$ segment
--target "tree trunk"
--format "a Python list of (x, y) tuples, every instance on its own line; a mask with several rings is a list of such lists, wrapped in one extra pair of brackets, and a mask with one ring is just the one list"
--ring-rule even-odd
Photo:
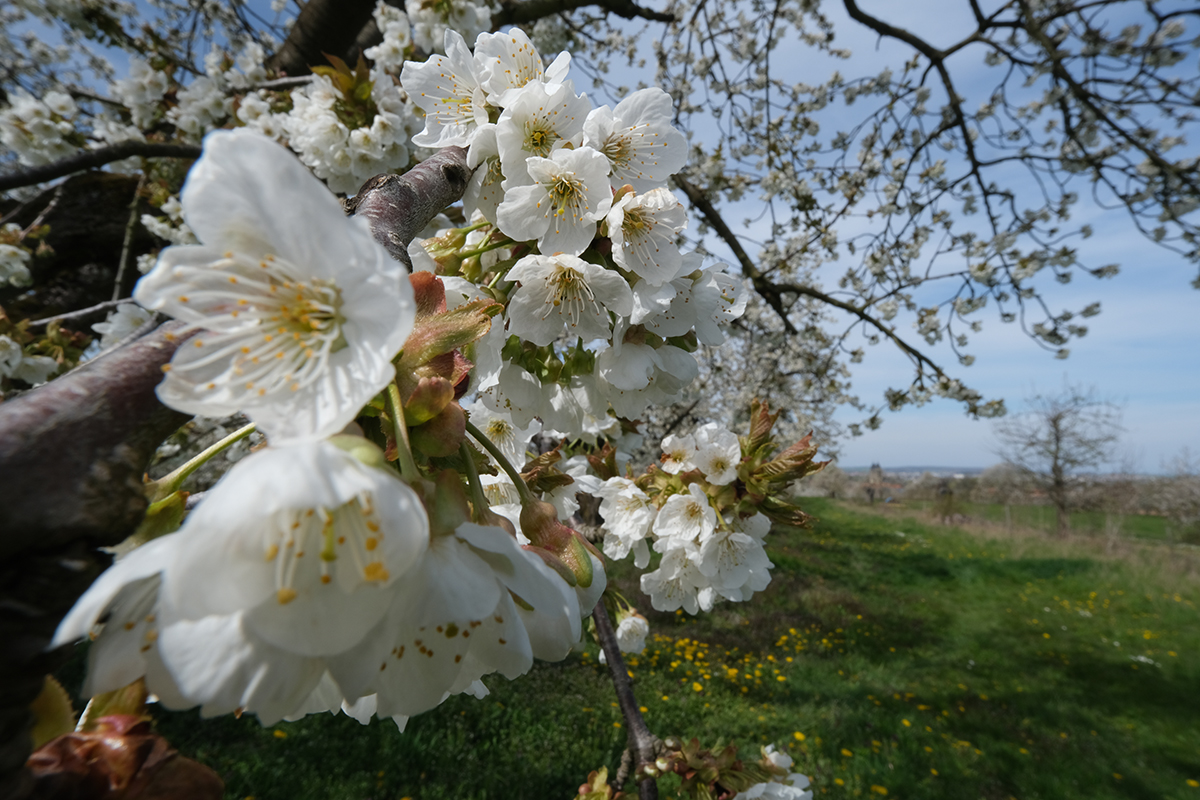
[(1056, 533), (1058, 537), (1062, 538), (1067, 536), (1070, 528), (1070, 518), (1068, 510), (1061, 504), (1056, 507)]

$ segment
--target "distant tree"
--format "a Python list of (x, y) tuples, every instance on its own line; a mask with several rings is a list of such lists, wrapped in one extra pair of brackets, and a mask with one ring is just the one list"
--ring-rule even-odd
[(1002, 504), (1004, 508), (1006, 529), (1012, 529), (1011, 506), (1014, 501), (1020, 501), (1027, 498), (1031, 484), (1029, 474), (1017, 465), (1005, 461), (988, 468), (981, 474), (973, 493), (973, 499), (977, 502)]
[(927, 471), (919, 477), (909, 482), (903, 489), (903, 497), (908, 500), (932, 500), (937, 497), (940, 480)]
[(1167, 536), (1173, 542), (1177, 537), (1191, 542), (1200, 528), (1200, 462), (1185, 447), (1170, 465), (1171, 474), (1158, 481), (1153, 494), (1153, 504), (1156, 510), (1168, 519)]
[(1072, 485), (1074, 477), (1081, 471), (1095, 469), (1113, 457), (1113, 449), (1122, 434), (1120, 406), (1096, 396), (1095, 388), (1066, 385), (1057, 394), (1036, 394), (1026, 399), (1026, 410), (1021, 414), (1006, 418), (996, 425), (996, 434), (1000, 442), (999, 453), (1005, 460), (1026, 471), (1031, 477), (1035, 486), (1043, 491), (1056, 510), (1058, 535), (1065, 535), (1069, 527), (1069, 515), (1072, 505)]
[(881, 494), (883, 486), (883, 472), (881, 466), (877, 463), (873, 463), (869, 471), (864, 489), (870, 502), (874, 503), (877, 495)]

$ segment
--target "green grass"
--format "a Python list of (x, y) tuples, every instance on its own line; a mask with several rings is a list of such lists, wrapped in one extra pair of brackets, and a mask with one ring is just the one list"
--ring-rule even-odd
[[(767, 541), (776, 567), (771, 587), (748, 604), (726, 604), (699, 618), (647, 612), (655, 635), (644, 654), (629, 660), (638, 696), (655, 733), (734, 741), (752, 751), (766, 742), (784, 746), (814, 783), (818, 797), (967, 798), (1199, 798), (1200, 740), (1200, 592), (1195, 578), (1161, 570), (1151, 556), (1127, 562), (1094, 559), (1069, 545), (987, 540), (905, 519), (879, 517), (810, 499), (820, 521), (813, 531), (775, 531)], [(343, 717), (323, 715), (264, 729), (251, 718), (202, 720), (192, 713), (158, 713), (158, 729), (181, 750), (219, 770), (233, 799), (493, 798), (569, 799), (591, 769), (616, 766), (625, 738), (612, 693), (594, 646), (561, 664), (540, 665), (522, 680), (486, 679), (493, 695), (482, 701), (459, 697), (412, 721), (403, 735), (388, 721), (364, 727)], [(618, 567), (613, 580), (636, 603), (633, 571)]]
[[(1077, 511), (1070, 514), (1072, 532), (1081, 533), (1104, 533), (1110, 521), (1115, 522), (1118, 535), (1153, 540), (1166, 540), (1168, 535), (1168, 523), (1165, 517), (1136, 514), (1117, 514), (1109, 515), (1101, 511)], [(1011, 505), (1009, 509), (1009, 519), (1013, 526), (1048, 532), (1054, 532), (1056, 524), (1055, 508), (1047, 505)], [(973, 519), (992, 523), (1007, 524), (1004, 504), (963, 502), (959, 504), (963, 514)], [(906, 506), (927, 511), (936, 504), (932, 501), (906, 501)], [(1190, 541), (1189, 531), (1177, 536), (1180, 541)]]

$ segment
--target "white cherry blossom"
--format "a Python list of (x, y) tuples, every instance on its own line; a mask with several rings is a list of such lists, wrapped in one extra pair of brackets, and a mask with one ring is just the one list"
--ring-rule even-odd
[(669, 190), (660, 187), (641, 195), (627, 194), (614, 203), (606, 218), (607, 229), (613, 246), (613, 257), (618, 265), (640, 276), (653, 286), (660, 286), (675, 278), (682, 264), (682, 257), (675, 241), (676, 234), (687, 226), (687, 217), (683, 206)]
[(607, 165), (603, 156), (588, 147), (571, 150), (561, 149), (551, 153), (549, 159), (533, 156), (527, 159), (526, 166), (530, 181), (528, 185), (506, 186), (505, 197), (496, 210), (497, 227), (516, 241), (538, 240), (539, 251), (546, 254), (579, 255), (590, 245), (596, 234), (596, 224), (611, 210), (612, 196), (606, 177)]
[(687, 143), (683, 136), (670, 122), (674, 109), (670, 96), (659, 88), (647, 88), (635, 92), (624, 99), (613, 109), (605, 105), (595, 109), (588, 115), (584, 128), (587, 144), (604, 153), (612, 167), (612, 184), (615, 189), (629, 183), (636, 191), (643, 192), (664, 184), (669, 177), (679, 171), (687, 161)]
[(564, 655), (579, 634), (579, 607), (564, 581), (537, 557), (519, 547), (515, 539), (501, 529), (464, 523), (451, 535), (435, 536), (423, 561), (407, 578), (386, 617), (368, 637), (373, 644), (367, 652), (330, 660), (339, 685), (348, 696), (378, 695), (377, 713), (382, 716), (412, 715), (436, 706), (448, 695), (465, 691), (481, 676), (495, 671), (513, 679), (530, 669), (535, 648), (513, 598), (514, 593), (539, 614), (556, 622), (557, 635), (538, 643), (539, 651)]
[(677, 547), (666, 550), (657, 570), (642, 575), (640, 579), (640, 590), (651, 598), (652, 607), (659, 611), (672, 612), (682, 608), (690, 614), (696, 614), (701, 609), (710, 611), (716, 598), (716, 592), (707, 585), (707, 581), (692, 562), (686, 547)]
[(515, 93), (496, 122), (497, 148), (508, 187), (531, 183), (525, 160), (533, 156), (545, 158), (569, 143), (578, 144), (590, 105), (586, 96), (576, 96), (572, 84), (568, 82), (551, 85), (536, 81), (524, 86)]
[(634, 552), (636, 567), (643, 568), (648, 564), (650, 554), (646, 541), (657, 512), (649, 497), (629, 479), (614, 476), (607, 481), (593, 493), (602, 498), (599, 511), (604, 523), (605, 535), (603, 545), (604, 554), (610, 558), (621, 559)]
[(663, 544), (665, 539), (676, 544), (701, 540), (711, 535), (716, 528), (716, 514), (702, 488), (694, 483), (687, 486), (687, 492), (676, 494), (669, 497), (660, 509), (653, 524), (653, 531), (659, 538), (656, 549), (661, 545), (665, 548), (674, 544)]
[(510, 105), (519, 89), (532, 82), (543, 82), (549, 84), (561, 84), (569, 70), (570, 53), (561, 52), (548, 67), (544, 66), (542, 57), (522, 29), (514, 27), (505, 32), (480, 34), (475, 43), (475, 56), (481, 78), (480, 82), (487, 93), (488, 101), (499, 108)]
[[(259, 451), (238, 462), (189, 516), (179, 532), (159, 538), (116, 563), (82, 598), (60, 626), (55, 641), (59, 644), (94, 632), (98, 648), (90, 666), (89, 688), (95, 693), (117, 689), (144, 673), (149, 689), (170, 709), (200, 705), (205, 715), (228, 713), (241, 708), (257, 713), (266, 725), (295, 712), (316, 687), (335, 655), (352, 659), (371, 643), (367, 634), (385, 617), (408, 573), (421, 562), (429, 540), (428, 522), (418, 497), (389, 468), (369, 465), (330, 442), (311, 442)], [(364, 440), (354, 446), (375, 464), (384, 464), (381, 454)]]
[(489, 123), (478, 130), (468, 151), (467, 163), (473, 172), (463, 197), (464, 212), (470, 217), (480, 214), (487, 220), (494, 223), (496, 219), (496, 210), (505, 197), (503, 185), (504, 177), (496, 140), (496, 126)]
[(470, 416), (472, 423), (478, 428), (502, 451), (509, 463), (518, 468), (522, 467), (528, 459), (527, 451), (533, 437), (542, 430), (542, 424), (535, 420), (523, 426), (516, 425), (510, 413), (498, 412), (493, 410), (477, 398), (474, 402), (464, 403), (463, 408)]
[(699, 342), (709, 345), (722, 345), (726, 338), (721, 326), (733, 321), (744, 313), (748, 297), (744, 285), (737, 279), (723, 272), (724, 264), (717, 264), (703, 272), (693, 280), (691, 296), (694, 303), (696, 317), (695, 328)]
[(737, 477), (737, 469), (741, 461), (742, 453), (737, 435), (725, 429), (716, 423), (707, 423), (697, 430), (695, 435), (696, 451), (692, 461), (704, 474), (708, 482), (713, 485), (727, 485)]
[(409, 96), (425, 113), (425, 129), (413, 138), (413, 143), (425, 147), (469, 146), (479, 127), (488, 123), (485, 95), (479, 84), (475, 60), (462, 36), (454, 31), (445, 31), (445, 56), (432, 56), (425, 62), (405, 62), (401, 74), (401, 82)]
[(414, 322), (415, 306), (404, 269), (372, 237), (365, 220), (345, 217), (337, 200), (283, 147), (250, 131), (216, 132), (206, 139), (204, 155), (192, 169), (182, 194), (183, 214), (203, 245), (170, 247), (163, 251), (156, 268), (139, 282), (134, 297), (143, 307), (179, 317), (201, 332), (178, 349), (157, 393), (165, 404), (182, 411), (216, 417), (243, 410), (275, 442), (322, 438), (340, 431), (395, 374), (390, 358), (401, 348)]
[(697, 468), (693, 460), (697, 452), (696, 442), (694, 436), (673, 434), (664, 438), (661, 445), (663, 452), (661, 468), (671, 474), (675, 474)]
[(506, 275), (507, 280), (520, 282), (521, 286), (511, 297), (506, 313), (509, 333), (538, 345), (549, 345), (565, 331), (571, 338), (580, 337), (585, 341), (596, 338), (607, 338), (610, 332), (610, 310), (620, 317), (629, 315), (632, 307), (632, 295), (628, 285), (619, 274), (571, 255), (554, 256), (534, 255), (523, 257)]

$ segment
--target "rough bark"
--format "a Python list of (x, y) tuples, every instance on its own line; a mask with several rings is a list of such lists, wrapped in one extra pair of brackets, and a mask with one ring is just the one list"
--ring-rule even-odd
[(367, 218), (374, 236), (392, 256), (412, 269), (406, 247), (437, 213), (461, 198), (472, 173), (466, 166), (466, 150), (449, 146), (403, 175), (384, 174), (373, 177), (364, 183), (355, 197), (345, 201), (346, 211)]
[(106, 545), (117, 542), (139, 521), (146, 505), (142, 490), (143, 472), (159, 443), (189, 418), (162, 406), (153, 392), (178, 344), (173, 333), (181, 324), (169, 323), (127, 345), (100, 356), (56, 380), (0, 405), (0, 490), (0, 559), (18, 553), (57, 547), (79, 538)]
[(136, 528), (146, 505), (141, 476), (159, 444), (188, 417), (161, 406), (153, 391), (178, 343), (170, 332), (181, 324), (170, 322), (135, 341), (101, 356), (58, 379), (0, 405), (0, 541), (0, 639), (5, 645), (0, 654), (0, 798), (21, 798), (33, 786), (23, 766), (30, 750), (29, 730), (32, 720), (27, 707), (41, 689), (43, 676), (62, 665), (66, 651), (45, 652), (60, 619), (106, 564), (108, 559), (94, 548), (118, 543)]
[(308, 0), (280, 49), (267, 60), (267, 67), (292, 76), (308, 74), (313, 66), (328, 64), (324, 53), (340, 55), (351, 49), (360, 33), (371, 19), (375, 4), (374, 0)]

